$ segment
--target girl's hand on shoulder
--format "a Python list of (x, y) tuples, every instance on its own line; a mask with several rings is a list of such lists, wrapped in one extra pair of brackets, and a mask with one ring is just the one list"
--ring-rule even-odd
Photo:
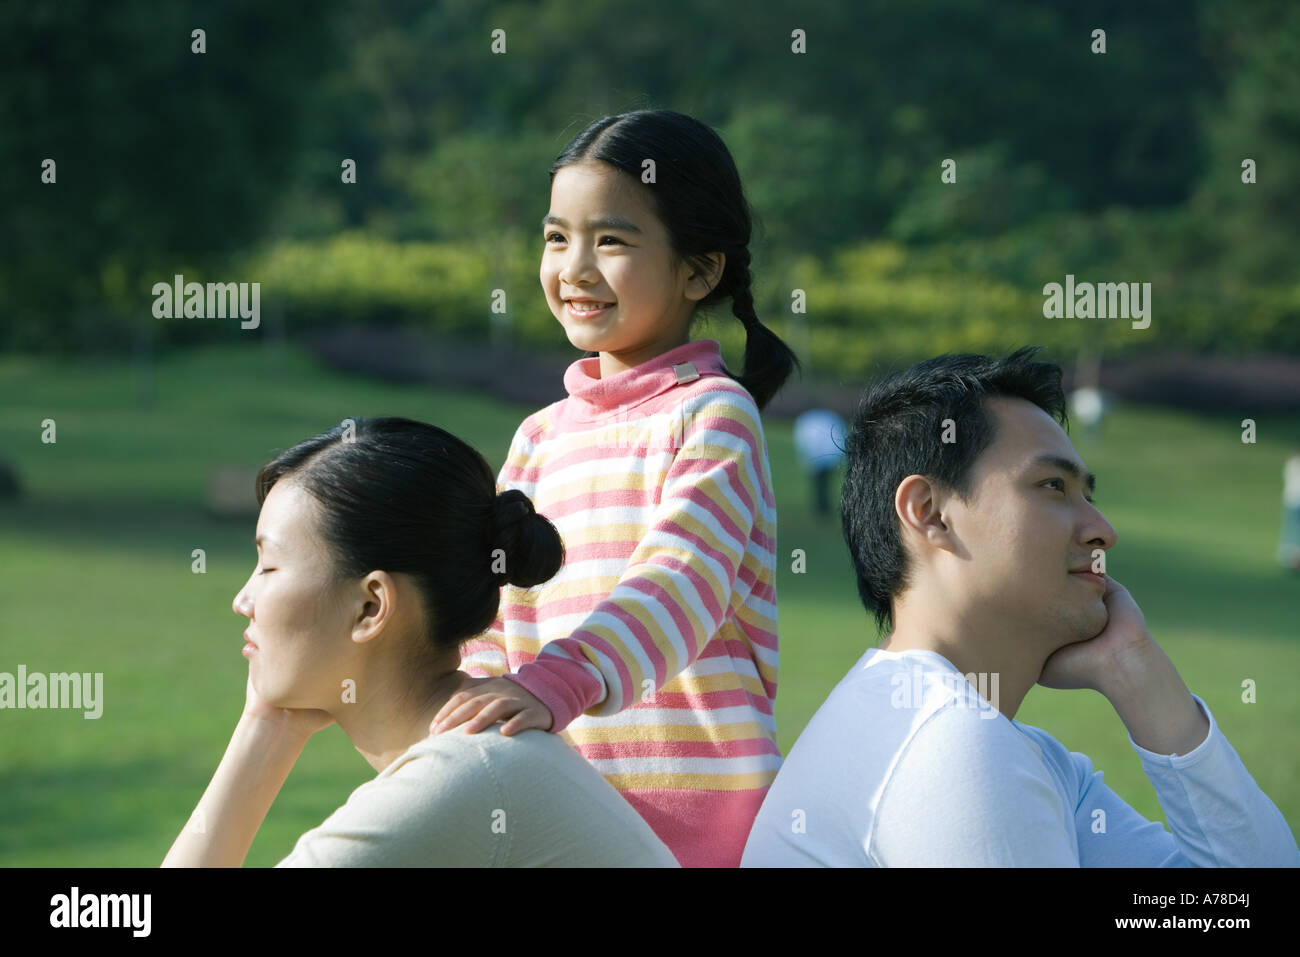
[(432, 721), (431, 733), (440, 733), (466, 723), (466, 733), (475, 733), (488, 727), (498, 720), (506, 720), (500, 732), (507, 737), (527, 729), (549, 730), (553, 723), (553, 715), (542, 702), (514, 681), (501, 677), (467, 679), (464, 685), (468, 688), (450, 697)]
[(293, 709), (276, 707), (266, 702), (258, 693), (253, 684), (250, 673), (246, 687), (246, 701), (242, 717), (265, 723), (269, 730), (305, 740), (315, 733), (335, 723), (334, 717), (327, 711), (315, 709)]

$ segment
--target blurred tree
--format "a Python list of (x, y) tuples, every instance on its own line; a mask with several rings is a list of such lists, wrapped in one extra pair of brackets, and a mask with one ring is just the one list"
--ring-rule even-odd
[[(255, 0), (235, 0), (219, 5), (184, 2), (66, 0), (58, 3), (5, 4), (0, 11), (0, 196), (6, 219), (0, 234), (0, 290), (6, 314), (0, 343), (13, 347), (125, 349), (138, 337), (151, 341), (159, 322), (151, 316), (151, 285), (181, 270), (208, 267), (263, 233), (299, 169), (298, 155), (319, 111), (331, 103), (316, 87), (339, 49), (329, 18), (335, 3), (318, 4), (310, 16)], [(48, 157), (56, 162), (56, 183), (41, 183), (42, 162)], [(191, 53), (195, 29), (205, 30), (206, 53)], [(317, 187), (322, 193), (338, 184), (337, 162), (332, 180)]]
[[(795, 9), (712, 0), (664, 6), (632, 0), (378, 1), (318, 6), (310, 17), (241, 0), (210, 10), (204, 4), (69, 1), (0, 11), (0, 203), (8, 216), (0, 236), (0, 345), (67, 349), (194, 340), (218, 334), (211, 325), (157, 322), (148, 314), (150, 284), (173, 273), (271, 267), (297, 323), (381, 316), (479, 330), (484, 286), (509, 290), (512, 321), (525, 330), (552, 332), (536, 293), (537, 220), (548, 205), (548, 165), (583, 126), (607, 113), (654, 107), (684, 111), (719, 130), (734, 154), (755, 216), (755, 292), (764, 316), (789, 317), (789, 288), (809, 291), (811, 342), (821, 368), (842, 368), (865, 347), (848, 337), (895, 314), (962, 326), (934, 333), (949, 342), (991, 342), (998, 309), (1030, 308), (1043, 282), (1071, 272), (1152, 280), (1167, 316), (1148, 337), (1123, 339), (1124, 348), (1177, 341), (1217, 349), (1234, 337), (1273, 346), (1298, 341), (1293, 258), (1300, 148), (1300, 30), (1295, 7), (1258, 0), (1158, 0), (1051, 6), (1032, 0), (885, 0), (869, 4), (807, 0)], [(978, 290), (967, 304), (933, 300), (933, 289)], [(1257, 153), (1259, 184), (1240, 184), (1240, 159)], [(921, 333), (895, 335), (902, 348), (927, 348), (935, 341)], [(58, 185), (40, 184), (40, 161), (58, 161)], [(357, 161), (357, 185), (339, 184), (341, 159)], [(958, 184), (939, 182), (942, 159), (958, 161)], [(190, 53), (190, 30), (206, 29), (208, 53)], [(294, 277), (311, 276), (339, 298), (306, 290)], [(1106, 53), (1091, 53), (1093, 29), (1106, 30)], [(845, 262), (867, 269), (867, 284), (846, 273)]]

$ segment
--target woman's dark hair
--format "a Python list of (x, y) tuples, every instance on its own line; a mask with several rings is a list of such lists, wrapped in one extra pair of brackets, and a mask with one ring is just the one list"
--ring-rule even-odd
[(667, 230), (675, 254), (696, 269), (707, 265), (705, 254), (721, 251), (725, 256), (724, 270), (716, 286), (698, 304), (703, 308), (730, 297), (733, 313), (747, 329), (742, 375), (732, 376), (751, 393), (759, 409), (763, 409), (799, 364), (794, 352), (758, 319), (754, 309), (750, 269), (751, 214), (733, 158), (717, 132), (694, 118), (669, 110), (643, 110), (605, 117), (589, 125), (565, 149), (550, 167), (551, 180), (561, 168), (584, 161), (601, 161), (628, 174), (641, 184), (644, 160), (655, 161), (655, 182), (648, 185), (657, 215)]
[(255, 484), (259, 506), (281, 478), (297, 482), (321, 507), (319, 531), (331, 551), (332, 569), (339, 579), (359, 578), (374, 570), (410, 574), (418, 584), (430, 617), (430, 641), (435, 651), (449, 650), (489, 628), (499, 610), (500, 586), (506, 583), (528, 588), (554, 577), (563, 564), (564, 548), (554, 524), (536, 512), (526, 494), (514, 489), (497, 494), (494, 474), (480, 452), (437, 426), (398, 417), (350, 419), (281, 453), (260, 470)]
[[(863, 395), (846, 440), (847, 471), (842, 488), (841, 509), (843, 533), (854, 563), (860, 599), (882, 629), (892, 628), (892, 599), (906, 590), (908, 567), (894, 504), (897, 487), (908, 475), (920, 474), (964, 497), (969, 494), (972, 464), (995, 439), (995, 418), (983, 403), (988, 396), (1005, 396), (1027, 399), (1067, 427), (1068, 421), (1060, 365), (1032, 360), (1038, 347), (1024, 347), (1002, 359), (969, 354), (941, 355), (894, 374), (869, 387)], [(955, 422), (959, 441), (944, 442), (945, 419)]]

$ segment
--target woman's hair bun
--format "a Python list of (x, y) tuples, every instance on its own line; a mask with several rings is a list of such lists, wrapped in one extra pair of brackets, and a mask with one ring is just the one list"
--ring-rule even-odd
[(533, 503), (521, 490), (509, 489), (497, 495), (493, 502), (493, 550), (500, 549), (504, 552), (505, 571), (498, 573), (498, 584), (511, 584), (519, 587), (530, 588), (552, 578), (563, 564), (564, 552), (562, 541), (557, 530), (549, 520), (536, 512)]
[(522, 492), (516, 489), (511, 489), (497, 495), (493, 504), (494, 528), (498, 535), (501, 529), (514, 524), (536, 513), (532, 501)]

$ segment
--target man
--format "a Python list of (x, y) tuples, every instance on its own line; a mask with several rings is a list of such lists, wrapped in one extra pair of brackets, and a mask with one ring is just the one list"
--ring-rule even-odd
[[(1193, 696), (1146, 628), (1142, 613), (1126, 589), (1104, 573), (1105, 554), (1116, 542), (1116, 532), (1091, 501), (1094, 481), (1068, 439), (1060, 367), (1033, 360), (1031, 347), (1000, 360), (968, 355), (937, 357), (889, 378), (866, 392), (848, 439), (848, 469), (842, 492), (843, 525), (864, 604), (888, 635), (879, 648), (868, 650), (815, 715), (785, 761), (754, 823), (743, 866), (1024, 866), (1299, 865), (1300, 853), (1284, 818), (1253, 781), (1200, 698)], [(1084, 755), (1072, 754), (1045, 732), (1013, 721), (1022, 701), (1036, 682), (1052, 688), (1092, 688), (1109, 699), (1160, 799), (1170, 830), (1144, 819), (1106, 786)]]

